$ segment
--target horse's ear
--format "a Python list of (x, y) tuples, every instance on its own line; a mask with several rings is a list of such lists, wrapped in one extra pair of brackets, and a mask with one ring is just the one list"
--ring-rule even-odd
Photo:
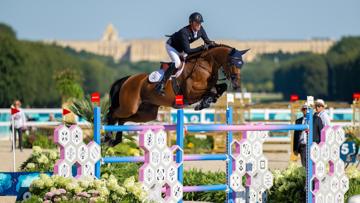
[(239, 51), (241, 55), (243, 55), (248, 51), (251, 49), (247, 49), (245, 50), (241, 50)]
[(229, 54), (231, 56), (232, 56), (238, 51), (234, 48), (232, 48)]

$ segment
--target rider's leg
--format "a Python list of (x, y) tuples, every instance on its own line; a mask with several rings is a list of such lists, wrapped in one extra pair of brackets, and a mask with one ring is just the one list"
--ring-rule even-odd
[(180, 53), (174, 48), (170, 46), (170, 45), (166, 43), (166, 49), (169, 56), (171, 60), (175, 65), (175, 66), (177, 69), (181, 67)]
[(174, 63), (172, 63), (169, 68), (166, 69), (168, 70), (166, 70), (162, 79), (159, 83), (156, 84), (155, 89), (157, 93), (163, 95), (161, 96), (165, 96), (165, 92), (164, 90), (166, 81), (169, 79), (175, 69), (176, 69)]
[(170, 58), (173, 63), (165, 72), (163, 77), (161, 81), (156, 85), (155, 89), (159, 94), (163, 95), (165, 94), (164, 90), (165, 84), (167, 80), (171, 75), (175, 67), (176, 68), (180, 68), (181, 66), (181, 61), (179, 55), (179, 54), (176, 49), (175, 49), (168, 44), (166, 42), (166, 49), (168, 54)]

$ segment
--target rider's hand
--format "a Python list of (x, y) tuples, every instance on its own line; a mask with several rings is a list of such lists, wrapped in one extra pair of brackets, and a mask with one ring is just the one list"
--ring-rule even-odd
[(203, 50), (208, 50), (209, 48), (209, 44), (205, 44), (202, 46)]
[(215, 46), (216, 44), (216, 42), (214, 41), (210, 41), (208, 44), (211, 46)]
[(213, 41), (208, 42), (210, 43), (205, 43), (203, 46), (203, 50), (207, 50), (212, 47), (216, 46), (216, 43)]

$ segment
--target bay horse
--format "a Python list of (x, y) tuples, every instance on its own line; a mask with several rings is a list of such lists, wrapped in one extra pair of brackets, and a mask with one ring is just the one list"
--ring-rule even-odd
[[(159, 106), (179, 108), (175, 104), (175, 96), (182, 93), (185, 105), (190, 105), (200, 101), (208, 92), (215, 88), (218, 90), (217, 86), (218, 76), (218, 71), (222, 70), (227, 80), (229, 80), (234, 90), (240, 89), (240, 69), (243, 64), (242, 56), (249, 50), (244, 50), (240, 51), (226, 45), (214, 45), (213, 47), (205, 51), (192, 55), (187, 58), (185, 66), (180, 75), (176, 78), (171, 79), (176, 81), (168, 80), (165, 85), (165, 96), (160, 95), (155, 92), (155, 84), (148, 82), (148, 74), (143, 73), (125, 77), (118, 80), (112, 85), (110, 92), (110, 107), (107, 116), (107, 125), (113, 125), (115, 124), (122, 125), (126, 122), (130, 121), (139, 123), (151, 121), (155, 120), (157, 117)], [(122, 132), (118, 132), (115, 140), (109, 140), (111, 134), (105, 136), (105, 142), (109, 141), (112, 146), (122, 142)], [(218, 97), (226, 90), (227, 86), (221, 92), (217, 92)]]

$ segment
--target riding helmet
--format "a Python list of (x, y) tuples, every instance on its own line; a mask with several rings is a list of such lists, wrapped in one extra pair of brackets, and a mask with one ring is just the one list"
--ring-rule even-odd
[(197, 12), (192, 13), (189, 17), (189, 21), (190, 23), (194, 21), (200, 23), (204, 22), (203, 21), (203, 18), (201, 14)]

